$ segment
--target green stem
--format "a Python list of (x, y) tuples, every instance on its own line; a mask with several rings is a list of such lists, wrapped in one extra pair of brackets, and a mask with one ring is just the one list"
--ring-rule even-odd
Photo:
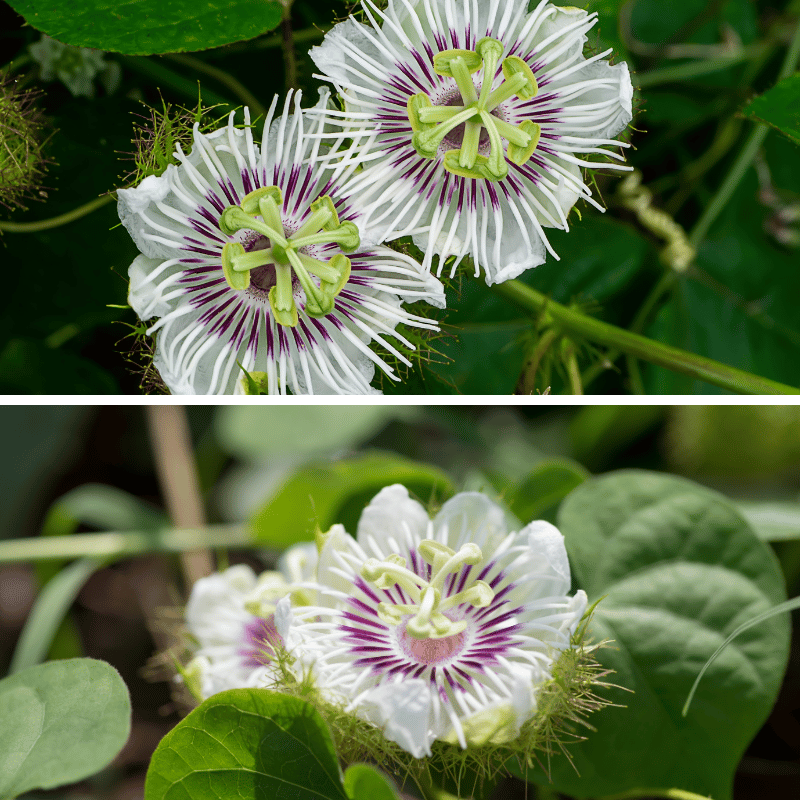
[(558, 335), (558, 330), (551, 328), (539, 336), (531, 357), (528, 359), (518, 380), (515, 394), (530, 395), (534, 394), (536, 387), (536, 379), (540, 364), (545, 355), (554, 342)]
[(540, 318), (540, 322), (554, 324), (565, 332), (623, 352), (696, 379), (701, 380), (735, 393), (754, 394), (800, 394), (800, 389), (769, 380), (704, 357), (655, 341), (588, 316), (553, 301), (543, 294), (516, 280), (511, 280), (492, 286), (494, 292)]
[[(187, 79), (170, 69), (148, 57), (114, 54), (116, 58), (125, 66), (151, 80), (159, 87), (166, 88), (183, 95), (196, 102), (198, 98), (198, 82)], [(231, 99), (208, 89), (202, 89), (202, 100), (210, 105), (233, 106)]]
[(759, 57), (775, 45), (764, 43), (759, 43), (743, 48), (739, 53), (724, 57), (683, 63), (632, 75), (632, 83), (639, 88), (647, 88), (665, 83), (681, 81), (727, 69), (743, 62)]
[[(225, 46), (211, 51), (207, 51), (207, 56), (211, 58), (225, 57), (239, 53), (250, 52), (254, 50), (259, 50), (279, 48), (283, 46), (283, 33), (272, 35), (264, 38)], [(293, 31), (293, 40), (296, 46), (321, 39), (332, 26), (312, 26), (298, 31)]]
[(220, 68), (208, 64), (201, 60), (185, 54), (169, 54), (165, 57), (196, 72), (203, 73), (225, 85), (244, 105), (248, 106), (255, 116), (266, 116), (267, 110), (250, 90), (231, 74)]
[(298, 88), (297, 84), (298, 78), (294, 38), (291, 20), (291, 1), (284, 4), (283, 14), (280, 27), (281, 27), (282, 45), (285, 69), (285, 87), (286, 91)]
[(565, 357), (565, 363), (569, 380), (570, 388), (570, 394), (575, 395), (583, 395), (583, 391), (580, 372), (577, 359), (577, 349), (574, 343), (570, 342), (568, 345), (568, 350)]
[[(689, 241), (695, 248), (704, 240), (711, 227), (728, 203), (751, 164), (769, 131), (769, 126), (763, 123), (757, 123), (727, 176), (703, 214), (689, 235)], [(800, 23), (798, 23), (786, 54), (776, 82), (779, 82), (794, 72), (800, 59)]]
[(57, 559), (71, 559), (83, 557), (118, 558), (157, 552), (183, 552), (209, 547), (248, 547), (254, 544), (251, 532), (246, 527), (235, 525), (221, 525), (190, 529), (166, 529), (153, 532), (116, 532), (77, 534), (68, 536), (31, 538), (0, 541), (0, 563), (13, 563)]
[(61, 215), (49, 219), (32, 222), (21, 222), (0, 221), (0, 232), (23, 233), (33, 233), (58, 227), (70, 223), (87, 215), (116, 199), (114, 195), (108, 194), (97, 198)]
[(673, 788), (638, 788), (624, 792), (599, 798), (599, 800), (632, 800), (643, 797), (656, 797), (667, 798), (667, 800), (709, 800), (709, 796)]

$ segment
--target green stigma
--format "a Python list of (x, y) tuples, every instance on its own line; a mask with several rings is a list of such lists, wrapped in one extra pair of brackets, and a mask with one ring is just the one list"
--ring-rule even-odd
[[(275, 320), (282, 325), (292, 328), (298, 324), (298, 312), (294, 297), (294, 277), (298, 281), (305, 295), (305, 310), (311, 317), (322, 317), (334, 310), (336, 297), (342, 290), (350, 277), (351, 261), (343, 252), (354, 252), (360, 244), (359, 230), (353, 222), (340, 222), (332, 200), (327, 194), (311, 203), (309, 216), (298, 230), (287, 237), (281, 216), (282, 196), (278, 186), (269, 186), (250, 192), (238, 206), (230, 206), (223, 211), (219, 221), (220, 230), (229, 237), (241, 230), (252, 231), (268, 239), (269, 248), (247, 252), (240, 242), (226, 242), (222, 252), (223, 273), (229, 286), (238, 292), (250, 288), (250, 272), (256, 268), (273, 266), (276, 281), (269, 290), (268, 297)], [(337, 243), (341, 251), (325, 262), (301, 251), (309, 245)]]
[[(500, 180), (508, 174), (507, 160), (520, 166), (530, 159), (537, 146), (541, 132), (539, 124), (529, 121), (513, 125), (493, 115), (492, 111), (514, 95), (526, 102), (537, 95), (538, 88), (535, 76), (524, 60), (516, 56), (509, 56), (501, 60), (504, 45), (498, 40), (486, 36), (478, 42), (474, 51), (457, 49), (447, 50), (434, 55), (434, 71), (438, 74), (453, 78), (461, 95), (462, 105), (434, 105), (427, 94), (419, 93), (408, 99), (407, 112), (413, 132), (412, 145), (423, 158), (435, 159), (442, 142), (450, 131), (463, 125), (462, 147), (448, 150), (443, 160), (444, 169), (462, 177)], [(478, 153), (482, 129), (487, 131), (491, 150), (487, 156)], [(483, 77), (480, 89), (476, 88), (470, 75), (483, 67)], [(493, 90), (492, 85), (499, 64), (505, 80)], [(503, 138), (509, 143), (504, 151)]]

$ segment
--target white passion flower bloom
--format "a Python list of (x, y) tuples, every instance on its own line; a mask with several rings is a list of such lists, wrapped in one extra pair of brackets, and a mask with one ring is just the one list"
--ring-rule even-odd
[(194, 657), (184, 669), (183, 676), (192, 691), (203, 699), (226, 689), (266, 686), (274, 680), (270, 654), (280, 639), (275, 628), (274, 615), (277, 602), (284, 597), (291, 602), (303, 604), (313, 599), (301, 585), (313, 577), (317, 562), (317, 548), (312, 542), (289, 548), (278, 562), (279, 571), (268, 571), (257, 576), (248, 565), (237, 565), (198, 580), (194, 585), (185, 612), (186, 628), (191, 638)]
[[(158, 317), (148, 332), (157, 334), (154, 365), (173, 394), (230, 394), (246, 392), (252, 387), (242, 370), (248, 371), (271, 394), (363, 394), (378, 393), (369, 386), (376, 364), (395, 380), (399, 380), (390, 366), (370, 349), (369, 342), (377, 342), (406, 364), (410, 362), (384, 336), (390, 334), (411, 350), (414, 346), (394, 330), (398, 323), (435, 330), (436, 324), (402, 309), (403, 301), (423, 300), (444, 308), (443, 287), (411, 259), (382, 246), (362, 246), (361, 241), (376, 241), (366, 234), (361, 216), (344, 196), (346, 169), (331, 172), (320, 157), (321, 139), (307, 137), (309, 125), (319, 130), (323, 123), (318, 117), (310, 122), (296, 92), (291, 114), (291, 94), (276, 117), (276, 97), (267, 115), (260, 147), (255, 146), (246, 108), (244, 129), (235, 128), (232, 113), (227, 126), (205, 135), (195, 125), (193, 150), (187, 155), (177, 146), (178, 166), (171, 164), (161, 176), (148, 176), (135, 188), (119, 191), (119, 216), (141, 252), (130, 267), (129, 303), (142, 320)], [(317, 110), (327, 105), (327, 92), (323, 92)]]
[(588, 602), (583, 591), (570, 598), (570, 571), (561, 533), (547, 522), (533, 522), (518, 532), (508, 532), (502, 509), (479, 493), (461, 493), (446, 503), (433, 520), (401, 485), (383, 489), (362, 513), (355, 540), (337, 525), (323, 539), (317, 572), (318, 604), (292, 608), (287, 600), (279, 601), (274, 621), (297, 668), (307, 671), (324, 698), (378, 727), (392, 741), (417, 758), (431, 754), (431, 744), (438, 739), (462, 746), (510, 742), (519, 735), (521, 726), (537, 712), (537, 690), (549, 679), (555, 659), (568, 648)]
[[(632, 86), (626, 63), (608, 64), (609, 50), (585, 59), (582, 49), (598, 16), (574, 7), (557, 7), (543, 0), (529, 13), (527, 0), (391, 0), (383, 11), (370, 0), (361, 0), (369, 26), (350, 18), (334, 27), (309, 55), (341, 94), (345, 105), (338, 123), (370, 141), (369, 164), (346, 190), (353, 202), (366, 205), (369, 222), (386, 240), (410, 234), (425, 253), (423, 265), (429, 268), (435, 253), (443, 260), (454, 255), (453, 271), (466, 254), (485, 269), (488, 284), (502, 282), (544, 262), (547, 252), (558, 258), (548, 241), (544, 228), (568, 229), (567, 213), (580, 197), (602, 210), (581, 178), (580, 167), (628, 168), (603, 162), (623, 157), (607, 147), (628, 146), (612, 139), (632, 120)], [(587, 161), (589, 154), (604, 159)]]

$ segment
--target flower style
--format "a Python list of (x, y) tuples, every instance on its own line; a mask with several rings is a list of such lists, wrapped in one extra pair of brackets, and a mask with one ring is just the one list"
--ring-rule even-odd
[(415, 758), (431, 754), (431, 744), (437, 739), (460, 745), (509, 742), (518, 737), (522, 725), (536, 713), (537, 690), (550, 678), (553, 663), (567, 647), (587, 606), (583, 590), (569, 598), (570, 572), (562, 535), (547, 522), (534, 522), (517, 532), (508, 532), (502, 510), (480, 493), (461, 493), (446, 503), (433, 520), (403, 487), (396, 484), (381, 491), (364, 511), (354, 540), (339, 525), (323, 536), (317, 574), (318, 604), (291, 609), (288, 600), (279, 601), (274, 621), (297, 668), (308, 671), (323, 697), (373, 724)]
[(612, 50), (585, 59), (581, 51), (598, 16), (580, 9), (554, 6), (544, 0), (530, 13), (527, 3), (514, 0), (391, 0), (383, 11), (370, 0), (361, 0), (369, 26), (350, 18), (334, 27), (310, 54), (323, 74), (339, 91), (346, 105), (338, 123), (356, 137), (370, 139), (369, 166), (348, 186), (348, 198), (364, 206), (369, 221), (387, 240), (410, 234), (425, 253), (423, 265), (429, 268), (434, 254), (440, 255), (439, 272), (446, 257), (455, 256), (452, 271), (467, 253), (485, 269), (487, 284), (501, 282), (543, 262), (548, 251), (557, 259), (543, 228), (568, 229), (567, 213), (580, 197), (602, 210), (583, 181), (579, 167), (628, 168), (580, 157), (585, 154), (623, 160), (607, 146), (628, 146), (611, 139), (632, 120), (632, 87), (626, 63), (611, 66), (605, 59)]
[(276, 604), (283, 597), (297, 604), (307, 603), (312, 599), (299, 584), (313, 577), (317, 561), (317, 550), (315, 544), (303, 544), (288, 549), (278, 562), (279, 571), (267, 571), (257, 577), (251, 568), (245, 565), (237, 565), (198, 580), (192, 588), (185, 615), (187, 629), (195, 644), (194, 656), (183, 672), (183, 677), (193, 692), (203, 699), (226, 689), (262, 686), (272, 683), (273, 677), (270, 654), (280, 639), (275, 628), (274, 615)]
[[(154, 364), (169, 389), (176, 394), (232, 394), (252, 391), (254, 383), (269, 392), (358, 394), (377, 393), (370, 385), (376, 363), (391, 379), (399, 380), (390, 366), (367, 346), (376, 341), (404, 363), (411, 362), (383, 337), (388, 333), (413, 350), (413, 345), (394, 330), (398, 323), (435, 330), (435, 323), (401, 309), (402, 302), (420, 300), (444, 308), (443, 287), (410, 258), (381, 246), (361, 246), (368, 239), (360, 215), (344, 197), (346, 178), (359, 159), (351, 154), (349, 167), (330, 172), (320, 154), (321, 140), (307, 134), (308, 123), (299, 92), (294, 95), (294, 113), (290, 115), (291, 95), (286, 100), (282, 114), (275, 117), (276, 97), (266, 118), (260, 150), (255, 147), (246, 108), (244, 130), (235, 128), (232, 113), (227, 126), (206, 135), (194, 127), (194, 147), (188, 156), (177, 146), (178, 166), (171, 164), (161, 176), (148, 176), (135, 188), (118, 191), (120, 217), (141, 252), (130, 267), (129, 302), (141, 319), (160, 317), (147, 333), (158, 331)], [(324, 108), (328, 95), (323, 91), (317, 110)]]

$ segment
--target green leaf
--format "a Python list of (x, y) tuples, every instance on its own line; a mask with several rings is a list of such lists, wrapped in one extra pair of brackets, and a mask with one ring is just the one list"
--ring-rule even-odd
[(740, 501), (735, 504), (740, 512), (754, 529), (762, 540), (774, 542), (800, 540), (800, 503), (788, 501), (760, 502), (746, 502)]
[(638, 787), (670, 786), (723, 800), (730, 800), (734, 771), (743, 752), (768, 715), (779, 690), (788, 655), (789, 627), (786, 615), (766, 620), (741, 634), (720, 656), (700, 685), (688, 718), (680, 714), (696, 675), (715, 650), (739, 625), (785, 600), (783, 581), (773, 554), (725, 498), (690, 481), (645, 471), (623, 471), (587, 481), (565, 500), (558, 516), (576, 578), (592, 602), (605, 595), (597, 610), (591, 631), (596, 639), (613, 639), (613, 645), (598, 652), (602, 664), (616, 672), (611, 681), (634, 692), (604, 691), (605, 696), (625, 707), (604, 709), (590, 720), (598, 729), (570, 750), (580, 777), (566, 759), (552, 761), (552, 777), (558, 791), (580, 798), (619, 793)]
[(239, 458), (250, 461), (272, 460), (277, 456), (291, 458), (318, 456), (346, 448), (351, 448), (379, 433), (393, 418), (410, 419), (417, 415), (416, 409), (385, 406), (363, 406), (355, 407), (334, 405), (304, 406), (224, 406), (218, 409), (215, 419), (215, 435), (225, 451)]
[(97, 772), (108, 764), (122, 748), (129, 736), (131, 711), (127, 688), (116, 670), (107, 663), (91, 659), (73, 659), (36, 666), (0, 681), (0, 786), (0, 797), (11, 798), (35, 788), (48, 789), (80, 780)]
[(144, 800), (217, 800), (221, 798), (287, 800), (346, 800), (335, 750), (325, 723), (314, 708), (306, 702), (263, 689), (234, 689), (214, 695), (193, 711), (163, 738), (153, 755), (146, 779)]
[(201, 4), (190, 0), (138, 0), (134, 2), (121, 3), (110, 0), (84, 0), (71, 6), (68, 14), (64, 12), (64, 4), (56, 0), (12, 0), (9, 4), (35, 28), (66, 44), (134, 55), (140, 55), (203, 50), (253, 38), (275, 28), (281, 20), (281, 3), (268, 0), (205, 0)]
[(70, 564), (49, 580), (38, 596), (16, 646), (9, 669), (11, 675), (40, 663), (46, 656), (62, 622), (84, 584), (102, 562), (94, 558), (84, 558)]
[(349, 531), (354, 532), (363, 507), (384, 487), (396, 483), (403, 484), (424, 503), (433, 500), (440, 502), (455, 494), (455, 487), (449, 477), (438, 468), (399, 457), (390, 453), (371, 452), (357, 457), (324, 464), (311, 464), (297, 471), (251, 518), (250, 523), (255, 539), (263, 544), (283, 548), (300, 541), (313, 539), (317, 525), (323, 532), (336, 523), (342, 523)]
[(565, 459), (556, 459), (538, 464), (516, 487), (505, 499), (510, 509), (520, 521), (526, 524), (532, 520), (541, 519), (545, 512), (557, 505), (574, 489), (589, 477), (589, 473), (578, 463)]
[(756, 98), (742, 110), (742, 114), (747, 117), (765, 123), (778, 130), (797, 144), (800, 144), (800, 73), (796, 73), (782, 80), (762, 95)]
[(354, 764), (347, 769), (344, 776), (344, 788), (349, 800), (398, 800), (398, 795), (390, 780), (368, 764)]

